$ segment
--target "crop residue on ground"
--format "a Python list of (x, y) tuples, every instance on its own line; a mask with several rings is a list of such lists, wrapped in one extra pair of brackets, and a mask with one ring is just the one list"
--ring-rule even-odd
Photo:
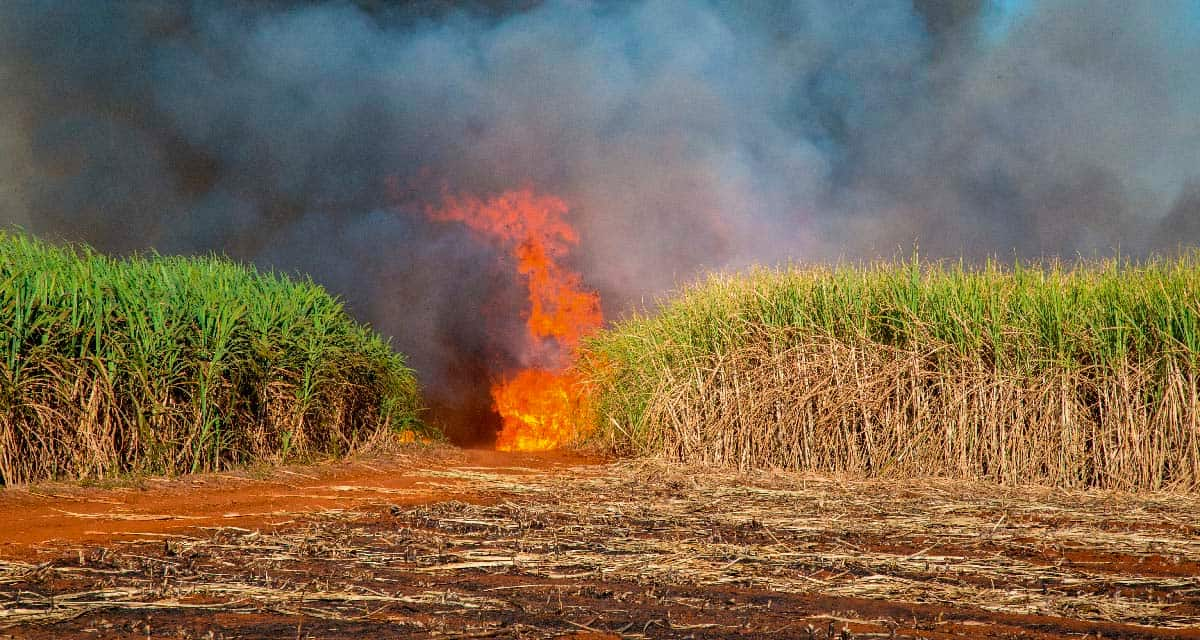
[(457, 465), (425, 472), (428, 486), (473, 487), (475, 499), (393, 504), (388, 497), (287, 516), (262, 527), (220, 526), (118, 544), (45, 544), (34, 558), (0, 564), (0, 622), (32, 637), (88, 637), (119, 632), (184, 637), (272, 637), (284, 632), (326, 638), (397, 634), (419, 637), (557, 638), (577, 631), (629, 637), (760, 637), (767, 633), (789, 638), (952, 637), (1196, 637), (1200, 613), (1200, 537), (1192, 517), (1200, 505), (1194, 497), (1018, 489), (955, 482), (887, 483), (819, 478), (786, 473), (742, 475), (641, 464), (621, 463), (560, 469), (551, 475), (533, 468)]

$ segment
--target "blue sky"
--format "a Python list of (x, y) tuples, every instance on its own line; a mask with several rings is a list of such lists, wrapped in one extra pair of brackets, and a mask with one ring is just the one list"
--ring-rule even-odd
[(994, 39), (1000, 39), (1007, 31), (1032, 5), (1033, 0), (992, 0), (985, 23), (990, 36)]
[[(990, 0), (984, 20), (985, 29), (992, 42), (1002, 39), (1012, 26), (1028, 15), (1038, 0)], [(1200, 33), (1200, 0), (1184, 0), (1183, 5), (1185, 13), (1190, 9), (1190, 19), (1168, 25), (1167, 38), (1182, 38), (1193, 41)], [(1134, 0), (1152, 2), (1158, 0)]]

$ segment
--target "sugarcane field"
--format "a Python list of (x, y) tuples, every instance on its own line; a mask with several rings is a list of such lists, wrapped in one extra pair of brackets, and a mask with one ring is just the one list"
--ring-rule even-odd
[(1191, 0), (902, 0), (864, 3), (835, 0), (216, 0), (100, 2), (0, 2), (0, 312), (0, 639), (757, 639), (1200, 639), (1200, 65), (1200, 8)]

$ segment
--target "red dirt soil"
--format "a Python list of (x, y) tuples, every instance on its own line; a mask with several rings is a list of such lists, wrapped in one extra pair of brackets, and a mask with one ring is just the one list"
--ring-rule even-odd
[(815, 640), (882, 638), (1200, 638), (1200, 498), (1015, 489), (943, 480), (869, 481), (770, 473), (746, 474), (645, 463), (615, 463), (573, 453), (529, 454), (431, 448), (409, 450), (388, 457), (248, 473), (146, 479), (106, 488), (55, 483), (0, 491), (0, 638), (576, 638), (792, 638)]
[(549, 473), (562, 468), (599, 463), (598, 457), (569, 452), (552, 452), (535, 454), (503, 453), (490, 450), (432, 448), (426, 451), (392, 457), (270, 469), (261, 478), (250, 472), (195, 475), (175, 478), (149, 477), (107, 488), (64, 483), (44, 483), (28, 487), (0, 489), (0, 558), (29, 558), (35, 545), (52, 541), (80, 543), (132, 539), (149, 534), (177, 533), (205, 527), (257, 527), (291, 519), (300, 514), (354, 506), (383, 500), (391, 504), (406, 505), (456, 500), (475, 503), (490, 499), (466, 482), (428, 476), (428, 471), (449, 468)]

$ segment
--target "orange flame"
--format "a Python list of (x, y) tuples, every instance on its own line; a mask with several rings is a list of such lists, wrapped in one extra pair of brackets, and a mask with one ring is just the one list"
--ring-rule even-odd
[(528, 368), (494, 385), (491, 390), (494, 405), (503, 422), (496, 446), (498, 450), (550, 450), (571, 442), (587, 424), (586, 415), (588, 404), (579, 379), (567, 370), (573, 351), (583, 336), (600, 326), (602, 318), (598, 293), (584, 289), (580, 276), (559, 263), (578, 242), (578, 235), (565, 219), (569, 207), (560, 198), (535, 194), (530, 188), (507, 192), (485, 201), (472, 197), (446, 197), (443, 208), (428, 213), (435, 220), (460, 222), (474, 230), (506, 245), (517, 262), (517, 272), (526, 280), (530, 308), (525, 322), (533, 345), (544, 346), (549, 343), (557, 356), (551, 368)]
[(579, 434), (579, 425), (585, 424), (588, 409), (587, 396), (580, 392), (580, 381), (569, 372), (553, 372), (540, 369), (524, 369), (512, 378), (493, 386), (491, 391), (497, 410), (503, 418), (503, 428), (496, 442), (496, 449), (503, 451), (541, 451), (555, 449), (568, 443)]

